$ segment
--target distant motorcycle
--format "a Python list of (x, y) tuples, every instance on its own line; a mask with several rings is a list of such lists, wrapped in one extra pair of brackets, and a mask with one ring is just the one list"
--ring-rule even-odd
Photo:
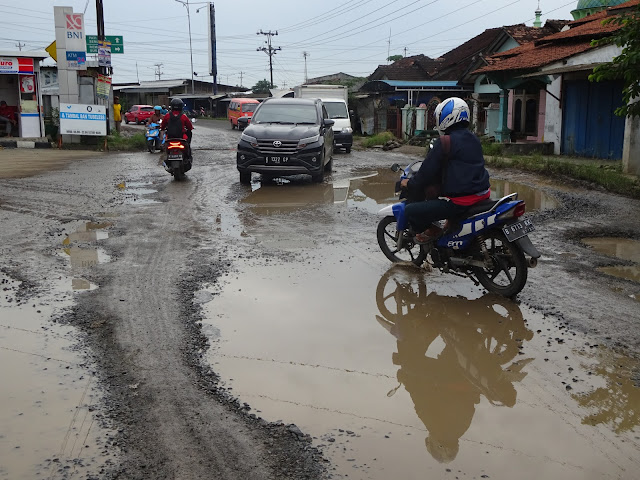
[[(486, 200), (471, 207), (464, 218), (449, 219), (445, 224), (443, 235), (427, 245), (417, 244), (414, 238), (416, 234), (408, 224), (405, 214), (405, 204), (424, 198), (412, 198), (406, 190), (400, 189), (400, 180), (396, 185), (396, 194), (400, 194), (401, 202), (382, 208), (378, 214), (383, 217), (377, 227), (377, 240), (384, 255), (393, 262), (410, 261), (419, 266), (430, 256), (432, 265), (444, 272), (469, 278), (477, 285), (482, 284), (488, 291), (508, 297), (516, 296), (525, 286), (529, 267), (535, 267), (540, 254), (526, 235), (535, 229), (530, 219), (519, 220), (525, 213), (525, 202), (517, 199), (517, 192), (497, 200)], [(390, 168), (395, 172), (402, 171), (401, 179), (410, 178), (419, 170), (422, 160), (411, 163), (403, 171), (397, 163)]]
[(148, 125), (146, 129), (146, 136), (147, 146), (150, 153), (154, 153), (156, 150), (160, 150), (163, 148), (164, 140), (164, 135), (162, 134), (160, 129), (161, 125), (157, 123), (153, 122)]

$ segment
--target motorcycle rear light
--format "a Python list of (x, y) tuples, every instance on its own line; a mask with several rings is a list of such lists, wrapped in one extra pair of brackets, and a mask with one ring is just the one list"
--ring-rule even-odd
[(168, 148), (172, 149), (170, 148), (184, 149), (185, 147), (182, 143), (178, 142), (170, 142)]
[(523, 215), (526, 209), (526, 204), (524, 201), (520, 201), (516, 206), (512, 208), (497, 217), (500, 220), (506, 220), (519, 217)]

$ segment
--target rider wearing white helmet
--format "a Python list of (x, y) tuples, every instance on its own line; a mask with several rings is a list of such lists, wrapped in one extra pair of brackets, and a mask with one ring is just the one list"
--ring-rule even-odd
[(470, 111), (465, 101), (454, 96), (439, 104), (435, 109), (436, 128), (441, 136), (428, 153), (419, 170), (412, 178), (402, 181), (402, 186), (413, 192), (424, 191), (439, 185), (439, 195), (435, 198), (407, 204), (405, 212), (409, 223), (417, 233), (415, 239), (416, 243), (428, 243), (441, 233), (441, 229), (431, 224), (439, 220), (460, 217), (473, 205), (490, 197), (489, 175), (486, 169), (480, 141), (468, 128), (470, 121)]

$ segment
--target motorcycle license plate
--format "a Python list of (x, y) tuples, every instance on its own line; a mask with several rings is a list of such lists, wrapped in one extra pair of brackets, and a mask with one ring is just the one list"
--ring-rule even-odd
[(158, 132), (149, 132), (148, 136), (154, 137), (158, 136)]
[(522, 237), (535, 230), (534, 226), (530, 220), (526, 219), (503, 227), (502, 229), (508, 241), (512, 242)]
[(289, 159), (289, 157), (285, 156), (269, 156), (267, 157), (266, 158), (266, 163), (269, 164), (280, 164), (287, 163)]
[(168, 159), (171, 160), (181, 160), (182, 158), (182, 154), (171, 154), (171, 152), (168, 156)]

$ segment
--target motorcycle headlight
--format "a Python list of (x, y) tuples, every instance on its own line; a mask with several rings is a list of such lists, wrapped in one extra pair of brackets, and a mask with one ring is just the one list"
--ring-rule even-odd
[(242, 140), (250, 144), (255, 147), (257, 147), (258, 143), (256, 138), (245, 134), (246, 133), (242, 133), (241, 137), (241, 141)]
[(341, 131), (342, 134), (351, 134), (353, 131), (353, 129), (349, 127), (343, 127)]
[(312, 143), (315, 143), (319, 141), (320, 135), (318, 134), (314, 136), (301, 139), (298, 144), (298, 148), (303, 148), (308, 145)]

